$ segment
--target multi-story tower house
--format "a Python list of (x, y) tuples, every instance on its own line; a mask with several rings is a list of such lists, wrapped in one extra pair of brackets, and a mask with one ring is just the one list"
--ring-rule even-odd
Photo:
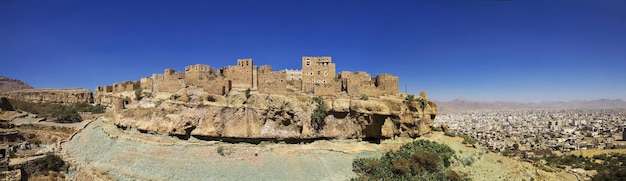
[(334, 63), (332, 63), (332, 58), (329, 56), (321, 56), (317, 57), (309, 56), (302, 56), (302, 90), (306, 92), (310, 92), (314, 90), (315, 85), (321, 85), (330, 84), (336, 76), (336, 67)]
[(232, 81), (232, 86), (239, 88), (249, 88), (256, 89), (258, 84), (256, 79), (257, 77), (257, 73), (258, 67), (253, 65), (252, 59), (237, 59), (237, 66), (229, 66), (221, 69), (220, 72), (227, 79)]

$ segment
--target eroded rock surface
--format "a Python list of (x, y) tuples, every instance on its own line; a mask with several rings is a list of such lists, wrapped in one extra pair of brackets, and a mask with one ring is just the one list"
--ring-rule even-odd
[(93, 102), (92, 94), (89, 90), (85, 89), (25, 89), (3, 93), (2, 96), (12, 99), (31, 102), (37, 102), (60, 103), (75, 103), (84, 102), (88, 103)]
[(153, 98), (148, 98), (126, 104), (124, 109), (119, 109), (110, 114), (107, 120), (121, 128), (135, 128), (141, 131), (157, 134), (175, 135), (184, 138), (193, 137), (211, 139), (231, 138), (256, 139), (299, 139), (354, 138), (388, 138), (396, 136), (416, 137), (429, 132), (437, 111), (435, 103), (431, 101), (406, 101), (399, 96), (395, 97), (384, 97), (365, 100), (327, 98), (323, 100), (327, 114), (318, 130), (313, 127), (311, 115), (318, 106), (311, 96), (293, 96), (258, 94), (252, 94), (248, 97), (243, 93), (231, 92), (229, 96), (209, 95), (190, 95), (183, 101), (176, 99), (165, 100)]

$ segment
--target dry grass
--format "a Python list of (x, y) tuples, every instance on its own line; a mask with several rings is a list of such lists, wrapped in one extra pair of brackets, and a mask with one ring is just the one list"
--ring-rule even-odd
[(595, 149), (591, 149), (593, 150), (581, 150), (573, 151), (572, 154), (576, 156), (582, 155), (584, 157), (592, 157), (596, 155), (608, 154), (615, 153), (626, 154), (626, 149), (605, 149), (601, 150)]

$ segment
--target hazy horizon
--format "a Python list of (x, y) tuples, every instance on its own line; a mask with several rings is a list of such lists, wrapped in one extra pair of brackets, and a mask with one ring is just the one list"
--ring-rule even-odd
[(206, 64), (216, 68), (236, 64), (237, 58), (252, 58), (255, 65), (271, 65), (274, 70), (300, 69), (300, 56), (332, 56), (338, 71), (365, 71), (373, 75), (387, 73), (400, 76), (399, 90), (415, 94), (425, 90), (432, 100), (449, 101), (461, 97), (477, 101), (504, 101), (527, 102), (615, 99), (626, 100), (626, 26), (626, 1), (608, 0), (604, 1), (559, 1), (537, 2), (515, 1), (404, 1), (385, 2), (375, 1), (327, 1), (305, 2), (277, 1), (223, 1), (213, 2), (195, 1), (179, 3), (144, 1), (117, 1), (95, 2), (73, 1), (54, 2), (44, 1), (0, 1), (0, 70), (0, 75), (22, 80), (37, 88), (85, 88), (93, 91), (94, 87), (150, 76), (167, 68), (183, 71), (185, 66), (195, 64)]

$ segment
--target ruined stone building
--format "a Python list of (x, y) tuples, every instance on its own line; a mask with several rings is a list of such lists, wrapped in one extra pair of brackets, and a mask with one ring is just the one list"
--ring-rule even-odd
[(111, 86), (96, 86), (95, 102), (102, 104), (112, 104), (111, 100), (103, 100), (111, 97), (114, 93), (139, 90), (152, 94), (162, 92), (175, 93), (184, 88), (199, 88), (210, 94), (224, 95), (232, 90), (240, 91), (249, 89), (260, 93), (273, 94), (288, 94), (293, 91), (320, 96), (330, 96), (345, 95), (355, 97), (365, 96), (376, 97), (383, 95), (398, 95), (398, 77), (388, 74), (384, 74), (373, 77), (365, 72), (351, 72), (345, 71), (337, 74), (335, 64), (330, 56), (303, 56), (301, 60), (302, 66), (300, 70), (291, 70), (273, 71), (271, 65), (256, 66), (251, 59), (238, 59), (236, 65), (224, 67), (217, 69), (207, 65), (199, 64), (187, 66), (184, 72), (177, 72), (172, 69), (165, 69), (164, 74), (154, 74), (150, 77), (142, 78), (138, 81), (128, 81), (116, 83)]

